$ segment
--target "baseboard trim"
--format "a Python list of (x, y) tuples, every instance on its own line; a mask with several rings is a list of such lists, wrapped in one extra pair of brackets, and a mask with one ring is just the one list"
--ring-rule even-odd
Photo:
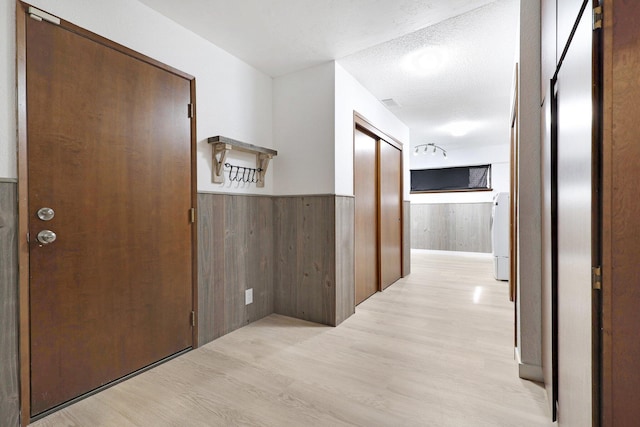
[(541, 366), (528, 364), (521, 361), (520, 352), (518, 346), (514, 350), (514, 355), (517, 362), (518, 366), (519, 377), (523, 379), (537, 382), (544, 383), (544, 378), (543, 371)]
[(519, 363), (519, 377), (523, 379), (529, 380), (542, 383), (544, 382), (542, 367), (541, 366), (531, 365), (523, 363)]

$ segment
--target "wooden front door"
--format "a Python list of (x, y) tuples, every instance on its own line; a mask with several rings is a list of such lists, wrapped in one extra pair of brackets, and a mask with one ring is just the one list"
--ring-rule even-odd
[(380, 197), (380, 265), (381, 287), (384, 289), (401, 278), (402, 252), (402, 188), (401, 184), (402, 170), (402, 164), (401, 151), (384, 140), (380, 140), (379, 167), (380, 173), (379, 177)]
[[(189, 212), (193, 202), (191, 123), (186, 110), (191, 101), (191, 82), (187, 78), (123, 52), (114, 45), (65, 28), (71, 24), (56, 25), (26, 18), (26, 58), (29, 264), (30, 362), (31, 415), (36, 415), (192, 346), (193, 239)], [(55, 242), (43, 243), (47, 239), (45, 229), (56, 234)]]
[(354, 142), (354, 166), (355, 222), (355, 301), (357, 305), (378, 291), (378, 262), (377, 239), (377, 192), (376, 139), (356, 128)]

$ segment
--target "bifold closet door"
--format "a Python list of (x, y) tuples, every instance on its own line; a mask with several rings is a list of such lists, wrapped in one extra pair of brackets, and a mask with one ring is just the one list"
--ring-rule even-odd
[(402, 160), (401, 151), (394, 146), (380, 139), (379, 146), (380, 229), (380, 273), (382, 290), (401, 278), (402, 252), (402, 202), (401, 195)]
[(354, 183), (355, 205), (355, 287), (356, 305), (360, 303), (378, 291), (378, 262), (377, 239), (377, 188), (376, 153), (377, 139), (356, 129), (354, 141)]

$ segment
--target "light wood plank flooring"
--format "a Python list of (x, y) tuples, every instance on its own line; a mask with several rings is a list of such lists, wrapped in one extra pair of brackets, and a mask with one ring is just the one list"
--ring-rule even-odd
[(335, 329), (277, 315), (272, 315), (223, 337), (209, 344), (71, 406), (34, 423), (34, 427), (57, 426), (364, 426), (498, 426), (519, 427), (552, 425), (546, 410), (544, 390), (540, 385), (519, 379), (516, 363), (513, 358), (513, 309), (508, 300), (507, 283), (493, 280), (491, 256), (414, 251), (412, 255), (412, 274), (358, 306), (355, 315)]

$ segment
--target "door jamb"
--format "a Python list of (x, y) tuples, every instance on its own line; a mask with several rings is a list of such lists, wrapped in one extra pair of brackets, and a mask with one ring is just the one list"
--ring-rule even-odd
[(28, 221), (27, 125), (26, 84), (26, 12), (28, 5), (19, 2), (16, 6), (16, 75), (17, 97), (18, 183), (18, 268), (19, 314), (19, 361), (20, 405), (20, 420), (21, 426), (26, 427), (30, 419), (30, 350), (29, 339), (30, 335), (29, 322), (29, 268)]

